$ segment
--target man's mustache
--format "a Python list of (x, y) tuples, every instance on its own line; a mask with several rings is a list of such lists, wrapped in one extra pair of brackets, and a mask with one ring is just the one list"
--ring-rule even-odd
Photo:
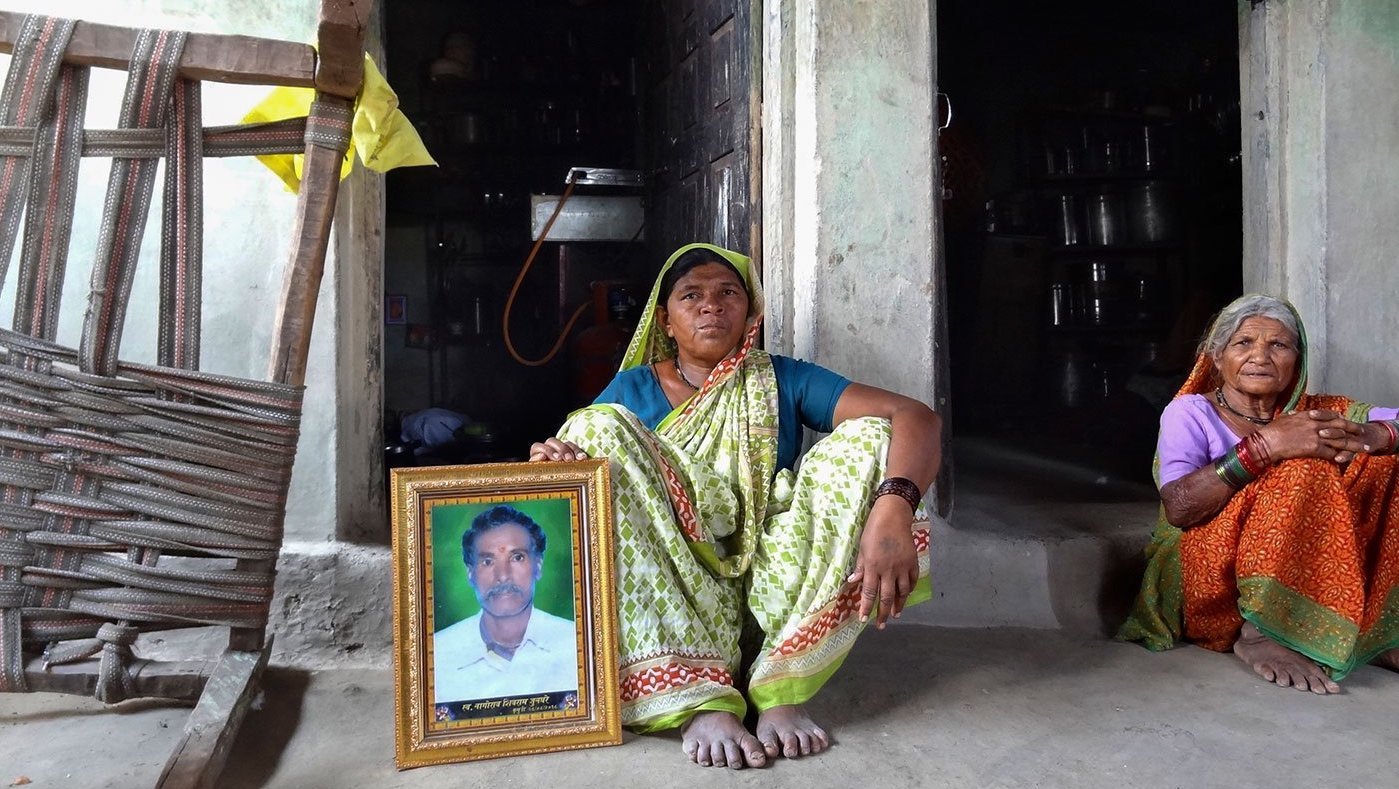
[(523, 590), (517, 585), (512, 582), (506, 581), (493, 586), (486, 594), (486, 599), (492, 599), (503, 594), (514, 594), (519, 596), (523, 596)]

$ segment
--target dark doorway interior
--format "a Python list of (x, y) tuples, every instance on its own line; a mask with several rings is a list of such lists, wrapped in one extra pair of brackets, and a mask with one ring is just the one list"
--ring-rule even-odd
[[(614, 374), (652, 279), (667, 252), (682, 241), (703, 240), (747, 248), (751, 218), (732, 206), (746, 207), (749, 184), (751, 13), (741, 0), (478, 0), (469, 3), (387, 0), (385, 38), (388, 73), (402, 104), (441, 166), (395, 171), (388, 176), (384, 341), (385, 433), (390, 465), (522, 460), (529, 444), (553, 434), (569, 412), (591, 401)], [(513, 287), (541, 226), (564, 191), (566, 175), (581, 166), (621, 171), (578, 186), (526, 275)], [(509, 306), (509, 342), (503, 324)]]
[(954, 104), (954, 124), (939, 138), (945, 169), (954, 434), (1095, 468), (1116, 479), (1149, 481), (1157, 417), (1191, 365), (1195, 341), (1212, 311), (1240, 292), (1241, 200), (1237, 21), (1234, 5), (1206, 0), (1153, 4), (1092, 1), (1050, 4), (1028, 0), (940, 0), (938, 83)]

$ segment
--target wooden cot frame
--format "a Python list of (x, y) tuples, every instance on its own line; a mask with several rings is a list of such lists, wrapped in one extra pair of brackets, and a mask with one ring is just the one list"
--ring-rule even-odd
[[(283, 85), (315, 88), (317, 103), (350, 113), (363, 78), (363, 46), (372, 0), (322, 0), (317, 31), (319, 52), (307, 44), (226, 35), (188, 34), (178, 65), (178, 76), (188, 79), (243, 84)], [(156, 662), (132, 658), (127, 665), (137, 696), (197, 700), (180, 740), (164, 767), (158, 787), (215, 786), (242, 719), (253, 700), (271, 648), (264, 627), (231, 627), (227, 651), (211, 670), (207, 661)], [(267, 381), (297, 387), (304, 384), (312, 326), (339, 186), (341, 152), (307, 143), (291, 251), (276, 312)], [(79, 21), (73, 28), (63, 63), (128, 70), (137, 30)], [(47, 665), (41, 656), (24, 664), (26, 690), (91, 694), (97, 684), (93, 658), (75, 664)], [(24, 17), (18, 13), (0, 11), (0, 52), (13, 53)], [(275, 559), (237, 559), (238, 571), (274, 573)]]

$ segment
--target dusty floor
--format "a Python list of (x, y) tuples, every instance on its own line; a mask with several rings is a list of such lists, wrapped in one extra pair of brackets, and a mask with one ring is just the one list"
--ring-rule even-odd
[[(741, 772), (693, 767), (683, 760), (677, 737), (627, 737), (623, 746), (395, 772), (392, 763), (392, 696), (389, 670), (271, 673), (265, 707), (247, 719), (222, 784), (229, 787), (534, 787), (570, 781), (582, 786), (637, 787), (769, 786), (774, 787), (1026, 787), (1394, 786), (1399, 769), (1399, 750), (1387, 744), (1399, 705), (1399, 676), (1369, 667), (1348, 678), (1342, 695), (1325, 699), (1257, 682), (1236, 659), (1189, 647), (1156, 656), (1137, 647), (1055, 631), (942, 629), (905, 626), (863, 637), (846, 666), (813, 708), (834, 731), (838, 743), (824, 756)], [(150, 787), (182, 723), (186, 710), (141, 704), (107, 713), (92, 701), (37, 695), (0, 697), (0, 787), (24, 775), (37, 787)]]

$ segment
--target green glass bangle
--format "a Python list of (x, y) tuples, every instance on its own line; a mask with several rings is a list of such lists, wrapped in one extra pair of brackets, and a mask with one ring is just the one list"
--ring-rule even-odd
[(1222, 459), (1213, 463), (1213, 470), (1221, 481), (1233, 490), (1240, 490), (1233, 482), (1227, 473)]
[(1244, 466), (1235, 449), (1231, 447), (1214, 465), (1215, 471), (1221, 480), (1233, 490), (1240, 490), (1255, 478)]

